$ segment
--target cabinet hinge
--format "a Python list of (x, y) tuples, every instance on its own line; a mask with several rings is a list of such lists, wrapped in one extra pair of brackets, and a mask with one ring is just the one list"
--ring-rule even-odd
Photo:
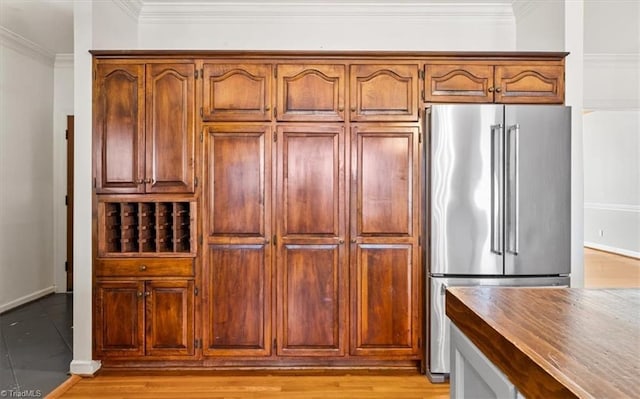
[(201, 143), (203, 142), (203, 132), (200, 132), (199, 138)]
[(200, 116), (203, 117), (203, 109), (201, 106), (200, 111)]
[(198, 288), (196, 286), (194, 289), (194, 296), (198, 296), (199, 292)]
[(273, 141), (276, 142), (277, 142), (277, 133), (274, 133), (273, 136)]
[(272, 238), (273, 245), (277, 245), (277, 236), (275, 235), (273, 235), (273, 240)]
[(97, 180), (94, 176), (93, 181), (93, 187), (96, 188), (97, 186)]
[(195, 71), (195, 79), (197, 80), (199, 75), (199, 71), (197, 68)]
[(420, 79), (424, 80), (425, 78), (425, 74), (424, 69), (422, 69), (419, 71), (419, 75)]
[(422, 133), (419, 133), (418, 137), (419, 139), (419, 143), (422, 143)]
[(274, 67), (274, 78), (277, 78), (277, 70), (278, 66), (276, 64)]
[(65, 195), (65, 206), (68, 206), (68, 197), (69, 196)]
[(201, 339), (197, 339), (194, 341), (194, 345), (196, 349), (202, 348), (202, 343)]
[(273, 342), (273, 349), (277, 349), (277, 339), (274, 339)]
[(203, 244), (203, 236), (201, 235), (199, 235), (198, 239), (198, 243), (201, 247)]
[(69, 132), (67, 128), (65, 131), (65, 139), (69, 140), (68, 139)]
[(274, 107), (274, 115), (277, 119), (277, 107)]
[(65, 261), (65, 272), (68, 272), (69, 266), (68, 261)]
[(420, 235), (418, 238), (418, 245), (421, 246), (422, 244), (422, 238)]
[(425, 101), (425, 93), (424, 89), (422, 90), (421, 91), (422, 100)]
[(195, 177), (194, 180), (194, 186), (197, 187), (198, 187), (199, 182), (198, 177)]
[(202, 69), (201, 67), (200, 72), (201, 79), (204, 79), (204, 75), (203, 68)]

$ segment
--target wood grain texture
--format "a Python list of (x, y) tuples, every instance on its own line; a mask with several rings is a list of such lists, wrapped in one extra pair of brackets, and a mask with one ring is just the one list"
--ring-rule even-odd
[(269, 399), (325, 399), (329, 397), (336, 399), (444, 399), (449, 397), (449, 384), (431, 384), (423, 375), (337, 375), (268, 375), (251, 373), (247, 375), (211, 375), (180, 373), (144, 374), (107, 373), (103, 372), (93, 378), (83, 378), (64, 392), (54, 397), (67, 399), (78, 398), (110, 399), (123, 398), (196, 398), (219, 399), (225, 398), (244, 399), (252, 398)]
[(451, 288), (446, 291), (446, 314), (496, 366), (501, 369), (527, 398), (611, 398), (640, 396), (640, 331), (640, 290), (596, 290), (553, 288), (512, 288), (476, 287), (472, 288)]
[(585, 281), (584, 283), (586, 288), (640, 288), (640, 259), (617, 255), (616, 254), (585, 248), (584, 253), (584, 269)]

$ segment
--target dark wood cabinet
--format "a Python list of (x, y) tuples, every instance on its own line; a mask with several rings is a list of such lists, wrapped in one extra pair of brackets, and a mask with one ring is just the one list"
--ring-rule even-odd
[(418, 121), (418, 95), (419, 89), (418, 64), (387, 64), (381, 65), (361, 64), (351, 65), (350, 74), (350, 120), (355, 121)]
[(97, 98), (94, 104), (94, 146), (95, 150), (94, 165), (95, 189), (97, 193), (190, 193), (194, 191), (195, 141), (195, 65), (190, 63), (119, 64), (101, 63), (96, 65), (94, 89)]
[(345, 162), (344, 155), (345, 135), (343, 126), (325, 126), (317, 124), (300, 125), (280, 125), (277, 129), (276, 228), (277, 316), (277, 351), (279, 355), (292, 356), (344, 356), (346, 345), (347, 258), (345, 246)]
[(271, 151), (272, 135), (270, 125), (234, 125), (228, 124), (207, 127), (205, 197), (206, 205), (205, 234), (207, 245), (205, 255), (203, 323), (203, 352), (205, 356), (244, 357), (262, 357), (271, 355), (272, 246), (271, 242)]
[(107, 358), (153, 357), (166, 358), (192, 356), (194, 352), (195, 339), (194, 332), (194, 286), (192, 280), (149, 280), (119, 280), (103, 279), (96, 283), (95, 321), (96, 349), (96, 356)]
[(272, 66), (268, 64), (230, 63), (211, 63), (205, 62), (203, 68), (203, 109), (202, 120), (207, 121), (271, 121), (272, 99)]
[(345, 65), (319, 64), (278, 64), (277, 69), (277, 120), (282, 121), (344, 121), (345, 96)]
[(425, 66), (425, 101), (429, 102), (478, 103), (553, 103), (562, 104), (564, 100), (564, 65), (528, 65), (524, 64), (504, 65), (466, 64), (434, 64)]
[(415, 357), (419, 355), (421, 286), (420, 279), (422, 275), (419, 265), (419, 212), (418, 205), (420, 201), (418, 176), (420, 133), (417, 127), (388, 125), (359, 125), (352, 128), (352, 163), (355, 173), (351, 190), (351, 282), (351, 354), (363, 356)]
[(94, 171), (97, 192), (126, 193), (135, 193), (144, 192), (145, 122), (145, 64), (108, 64), (96, 65), (94, 85)]
[(94, 357), (108, 367), (236, 369), (245, 368), (342, 368), (403, 369), (424, 367), (426, 327), (424, 281), (428, 265), (426, 176), (427, 114), (420, 109), (432, 103), (562, 103), (564, 99), (564, 53), (302, 52), (243, 51), (104, 51), (94, 53), (93, 120), (93, 205)]

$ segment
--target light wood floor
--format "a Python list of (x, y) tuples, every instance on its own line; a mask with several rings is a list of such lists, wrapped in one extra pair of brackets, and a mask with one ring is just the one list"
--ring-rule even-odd
[(584, 284), (585, 288), (640, 288), (640, 260), (632, 258), (613, 254), (606, 252), (585, 248), (584, 257), (584, 271), (585, 279)]
[[(100, 399), (133, 398), (157, 398), (260, 399), (391, 399), (436, 399), (449, 397), (449, 384), (431, 384), (424, 375), (405, 375), (383, 376), (359, 375), (332, 376), (286, 375), (277, 376), (265, 375), (209, 375), (201, 373), (186, 373), (154, 374), (103, 372), (92, 378), (72, 377), (49, 396), (51, 398), (87, 398)], [(585, 248), (585, 288), (640, 287), (640, 260)]]
[(277, 376), (269, 375), (233, 376), (222, 375), (218, 376), (199, 374), (142, 375), (138, 374), (131, 376), (121, 373), (102, 373), (93, 378), (72, 377), (73, 381), (69, 381), (70, 388), (65, 392), (66, 387), (61, 386), (58, 392), (53, 392), (47, 398), (90, 398), (95, 399), (136, 398), (196, 398), (221, 399), (382, 399), (444, 399), (449, 397), (449, 384), (431, 384), (424, 375), (373, 376), (369, 375), (326, 376), (292, 375)]

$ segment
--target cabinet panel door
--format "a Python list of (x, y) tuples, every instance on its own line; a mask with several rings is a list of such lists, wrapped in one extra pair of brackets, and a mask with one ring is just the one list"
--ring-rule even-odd
[(511, 66), (495, 66), (496, 95), (496, 102), (503, 103), (553, 103), (562, 104), (564, 101), (564, 66), (540, 66), (515, 65)]
[(144, 65), (136, 64), (97, 64), (96, 69), (96, 77), (94, 85), (94, 170), (96, 181), (96, 193), (133, 193), (144, 192), (144, 153), (145, 128), (144, 124), (145, 106)]
[(417, 203), (418, 183), (418, 129), (414, 127), (369, 127), (357, 126), (353, 128), (352, 159), (356, 171), (355, 184), (352, 190), (352, 198), (357, 202), (352, 208), (352, 222), (356, 226), (355, 236), (371, 236), (390, 235), (407, 237), (414, 235), (414, 216)]
[(212, 237), (236, 236), (265, 238), (270, 206), (269, 183), (271, 178), (270, 167), (271, 134), (269, 126), (263, 125), (232, 126), (221, 125), (208, 128), (206, 159), (206, 185), (208, 214), (208, 235)]
[(345, 344), (346, 280), (344, 273), (342, 244), (308, 245), (285, 244), (281, 247), (278, 277), (278, 355), (293, 356), (343, 356), (345, 352)]
[(144, 302), (143, 298), (144, 286), (143, 281), (100, 281), (96, 283), (95, 318), (95, 349), (97, 358), (107, 357), (144, 356)]
[(271, 80), (272, 74), (271, 65), (253, 64), (217, 64), (205, 63), (203, 67), (203, 120), (208, 121), (267, 121), (271, 119)]
[(146, 354), (152, 356), (190, 356), (194, 354), (195, 342), (194, 327), (194, 284), (192, 280), (161, 280), (156, 281), (148, 281), (145, 288), (146, 308)]
[(279, 234), (285, 237), (343, 237), (344, 221), (344, 139), (343, 126), (338, 126), (295, 125), (277, 127), (278, 141), (278, 169), (277, 182)]
[(493, 76), (493, 66), (489, 65), (425, 65), (425, 101), (430, 102), (480, 103), (489, 103), (493, 102), (494, 81)]
[(354, 293), (352, 300), (354, 310), (351, 331), (351, 354), (356, 355), (391, 356), (417, 354), (417, 342), (419, 329), (417, 325), (419, 308), (418, 277), (413, 248), (411, 244), (360, 244), (355, 250), (355, 271), (352, 277)]
[(204, 354), (214, 356), (267, 356), (271, 354), (271, 297), (270, 244), (234, 244), (232, 245), (210, 245), (205, 273), (205, 284), (206, 288), (204, 304)]
[(195, 110), (194, 106), (195, 96), (195, 68), (194, 64), (147, 64), (146, 102), (147, 112), (146, 137), (146, 177), (145, 184), (147, 192), (162, 193), (194, 193), (195, 137)]
[(419, 90), (418, 65), (410, 64), (408, 65), (352, 65), (350, 74), (351, 120), (358, 121), (418, 121), (418, 114)]
[(345, 65), (296, 65), (282, 64), (277, 66), (277, 119), (281, 121), (344, 121), (345, 85)]

